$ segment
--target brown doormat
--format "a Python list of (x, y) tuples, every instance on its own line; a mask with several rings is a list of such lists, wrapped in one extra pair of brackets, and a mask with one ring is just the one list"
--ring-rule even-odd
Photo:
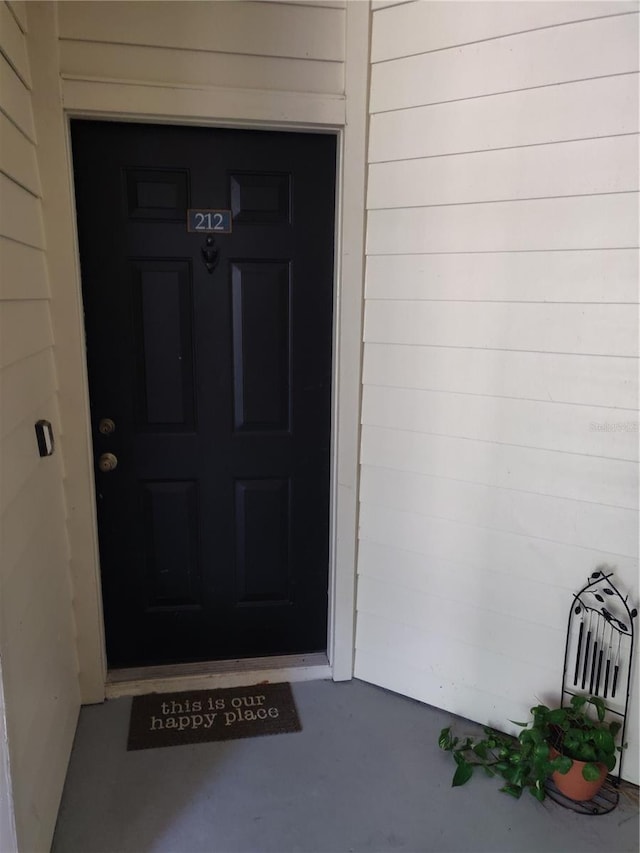
[(127, 749), (136, 750), (300, 731), (301, 727), (289, 683), (278, 683), (234, 688), (136, 696), (133, 700)]

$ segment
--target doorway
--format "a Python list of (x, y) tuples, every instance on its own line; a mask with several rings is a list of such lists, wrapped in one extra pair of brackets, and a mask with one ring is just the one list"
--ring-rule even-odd
[(88, 365), (108, 665), (119, 667), (305, 653), (326, 649), (329, 542), (334, 215), (336, 139), (332, 135), (129, 124), (76, 120), (71, 123)]

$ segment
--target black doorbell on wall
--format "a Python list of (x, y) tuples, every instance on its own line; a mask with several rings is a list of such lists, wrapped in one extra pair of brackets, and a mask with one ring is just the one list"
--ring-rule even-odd
[(51, 456), (54, 449), (54, 439), (52, 426), (50, 422), (46, 420), (38, 420), (35, 425), (35, 429), (37, 438), (39, 453), (40, 457)]

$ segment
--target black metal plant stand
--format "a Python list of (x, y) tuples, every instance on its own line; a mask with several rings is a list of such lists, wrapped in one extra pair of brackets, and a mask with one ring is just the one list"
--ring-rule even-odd
[[(613, 573), (603, 566), (592, 573), (587, 584), (576, 594), (569, 613), (563, 673), (561, 702), (563, 706), (567, 696), (584, 695), (602, 697), (608, 713), (621, 719), (620, 745), (625, 743), (634, 647), (634, 621), (638, 612), (636, 608), (630, 609), (627, 596), (623, 596), (611, 580)], [(577, 802), (565, 797), (549, 779), (546, 785), (546, 795), (563, 806), (581, 814), (600, 815), (612, 811), (618, 804), (624, 750), (619, 756), (615, 775), (609, 774), (601, 790), (591, 801)]]

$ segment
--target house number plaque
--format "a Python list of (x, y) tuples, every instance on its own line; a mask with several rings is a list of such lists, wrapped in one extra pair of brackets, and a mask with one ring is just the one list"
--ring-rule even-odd
[(207, 209), (188, 209), (187, 214), (187, 228), (188, 232), (210, 233), (232, 233), (231, 210)]

